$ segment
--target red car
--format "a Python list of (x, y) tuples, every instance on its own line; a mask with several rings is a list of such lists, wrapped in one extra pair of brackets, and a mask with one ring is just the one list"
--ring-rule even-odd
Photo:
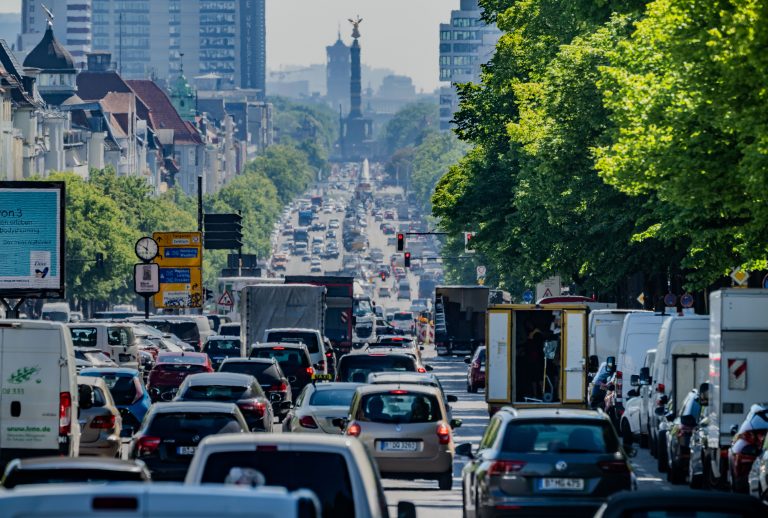
[(734, 435), (732, 444), (728, 451), (730, 484), (733, 492), (742, 493), (749, 493), (749, 474), (755, 459), (760, 456), (765, 438), (768, 433), (768, 406), (761, 404), (753, 404), (748, 414)]
[(147, 382), (147, 387), (153, 401), (172, 399), (181, 384), (188, 375), (209, 372), (213, 372), (213, 367), (206, 353), (190, 352), (175, 353), (169, 352), (158, 354), (156, 362), (149, 374)]
[(476, 393), (479, 388), (485, 388), (486, 372), (485, 373), (486, 364), (486, 346), (480, 346), (475, 351), (473, 355), (466, 356), (464, 360), (469, 365), (467, 373), (467, 392)]

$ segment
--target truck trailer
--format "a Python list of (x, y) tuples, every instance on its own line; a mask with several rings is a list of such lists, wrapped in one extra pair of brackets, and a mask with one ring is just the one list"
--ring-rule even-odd
[(482, 286), (436, 286), (433, 304), (435, 315), (435, 340), (437, 355), (449, 355), (455, 352), (465, 352), (472, 353), (480, 345), (485, 344), (485, 317), (489, 299), (489, 288)]

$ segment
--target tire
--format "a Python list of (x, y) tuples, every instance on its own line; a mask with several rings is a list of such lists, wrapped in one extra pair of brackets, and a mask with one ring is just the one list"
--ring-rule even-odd
[(664, 473), (668, 470), (667, 459), (666, 434), (666, 431), (659, 431), (657, 437), (657, 469), (660, 473)]
[(472, 393), (472, 388), (469, 382), (468, 382), (466, 386), (466, 389), (467, 393)]
[(452, 469), (444, 473), (440, 474), (438, 478), (437, 478), (439, 490), (444, 490), (448, 491), (452, 489), (453, 483), (453, 473)]
[(669, 468), (667, 472), (667, 479), (671, 484), (678, 485), (684, 483), (684, 474), (680, 468), (678, 462), (672, 460), (670, 464)]
[(639, 444), (640, 448), (648, 449), (649, 445), (649, 435), (647, 434), (642, 434), (641, 432), (639, 440)]
[(633, 444), (634, 440), (633, 434), (630, 425), (626, 419), (622, 419), (620, 426), (622, 441), (624, 448), (631, 448)]
[(689, 465), (688, 482), (689, 488), (694, 489), (702, 489), (703, 487), (704, 478), (703, 474), (694, 475), (691, 470), (692, 463), (689, 460)]
[(470, 389), (471, 388), (470, 392), (473, 393), (477, 393), (478, 391), (478, 387), (475, 385), (471, 385)]

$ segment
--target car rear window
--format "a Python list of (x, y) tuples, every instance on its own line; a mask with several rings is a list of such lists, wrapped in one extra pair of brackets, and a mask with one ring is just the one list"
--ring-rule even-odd
[(182, 372), (190, 374), (206, 372), (206, 369), (204, 365), (185, 364), (174, 364), (170, 363), (168, 364), (158, 364), (152, 369), (164, 372)]
[(227, 324), (222, 324), (219, 330), (219, 334), (223, 336), (240, 336), (240, 324), (231, 325)]
[(357, 420), (385, 423), (426, 423), (438, 421), (443, 418), (442, 413), (436, 398), (428, 394), (410, 393), (405, 390), (396, 390), (388, 392), (371, 394), (364, 396), (360, 404), (360, 411)]
[(186, 401), (214, 401), (231, 402), (250, 397), (250, 392), (249, 387), (245, 386), (219, 385), (195, 385), (187, 387), (180, 399)]
[(522, 453), (613, 453), (619, 450), (618, 440), (614, 431), (607, 423), (590, 421), (582, 421), (546, 420), (543, 421), (510, 423), (506, 429), (501, 448), (503, 452)]
[(228, 339), (224, 340), (218, 339), (216, 340), (209, 340), (205, 345), (203, 351), (209, 355), (240, 355), (240, 339)]
[(209, 435), (221, 433), (237, 433), (243, 431), (237, 420), (233, 414), (206, 412), (169, 412), (155, 414), (151, 421), (147, 430), (147, 435), (162, 437), (174, 437), (178, 439), (187, 439), (197, 435), (203, 437)]
[(307, 349), (310, 354), (319, 352), (319, 347), (316, 333), (286, 331), (284, 332), (274, 331), (268, 333), (267, 341), (272, 342), (300, 342), (307, 346)]
[(347, 381), (364, 383), (367, 381), (368, 375), (372, 372), (397, 371), (402, 372), (417, 372), (415, 359), (410, 357), (390, 355), (373, 356), (359, 355), (347, 355), (340, 360), (339, 371), (339, 375), (340, 381)]
[(199, 328), (195, 322), (180, 322), (158, 321), (147, 321), (148, 324), (164, 332), (173, 334), (183, 341), (190, 342), (195, 342), (200, 339)]
[(309, 405), (316, 406), (349, 406), (355, 393), (355, 388), (349, 389), (332, 389), (315, 391), (312, 395), (310, 399)]
[[(211, 454), (206, 460), (201, 482), (208, 483), (248, 484), (258, 477), (254, 471), (263, 476), (265, 485), (284, 487), (290, 491), (305, 489), (313, 491), (321, 501), (323, 518), (332, 518), (344, 516), (355, 516), (355, 511), (352, 487), (346, 460), (340, 453), (305, 451), (280, 451), (279, 447), (266, 447), (262, 446), (253, 451), (220, 452)], [(318, 469), (322, 469), (322, 475), (318, 476)]]
[(116, 405), (131, 405), (138, 394), (139, 384), (138, 379), (131, 376), (121, 376), (106, 374), (100, 377), (102, 377), (109, 390)]
[(96, 328), (70, 328), (73, 345), (76, 347), (97, 347), (97, 332)]
[(33, 484), (57, 484), (62, 483), (95, 484), (124, 481), (129, 482), (142, 482), (146, 481), (141, 472), (129, 471), (120, 471), (113, 469), (100, 470), (96, 469), (80, 469), (52, 468), (54, 469), (13, 470), (3, 482), (3, 487), (10, 489), (17, 486)]
[[(403, 321), (409, 321), (413, 320), (413, 315), (410, 313), (395, 313), (393, 317), (394, 320)], [(406, 282), (400, 282), (400, 289), (409, 289), (409, 284)]]
[(306, 368), (310, 366), (309, 358), (300, 350), (291, 348), (276, 349), (270, 348), (253, 348), (251, 356), (259, 358), (275, 358), (286, 373), (295, 371), (302, 367)]

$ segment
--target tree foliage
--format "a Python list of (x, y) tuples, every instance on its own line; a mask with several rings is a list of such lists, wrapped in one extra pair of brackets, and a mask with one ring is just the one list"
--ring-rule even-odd
[(397, 112), (394, 116), (384, 127), (380, 139), (382, 148), (386, 156), (391, 156), (398, 150), (413, 146), (419, 146), (427, 136), (437, 131), (439, 126), (439, 113), (438, 108), (434, 103), (418, 102), (407, 105)]

